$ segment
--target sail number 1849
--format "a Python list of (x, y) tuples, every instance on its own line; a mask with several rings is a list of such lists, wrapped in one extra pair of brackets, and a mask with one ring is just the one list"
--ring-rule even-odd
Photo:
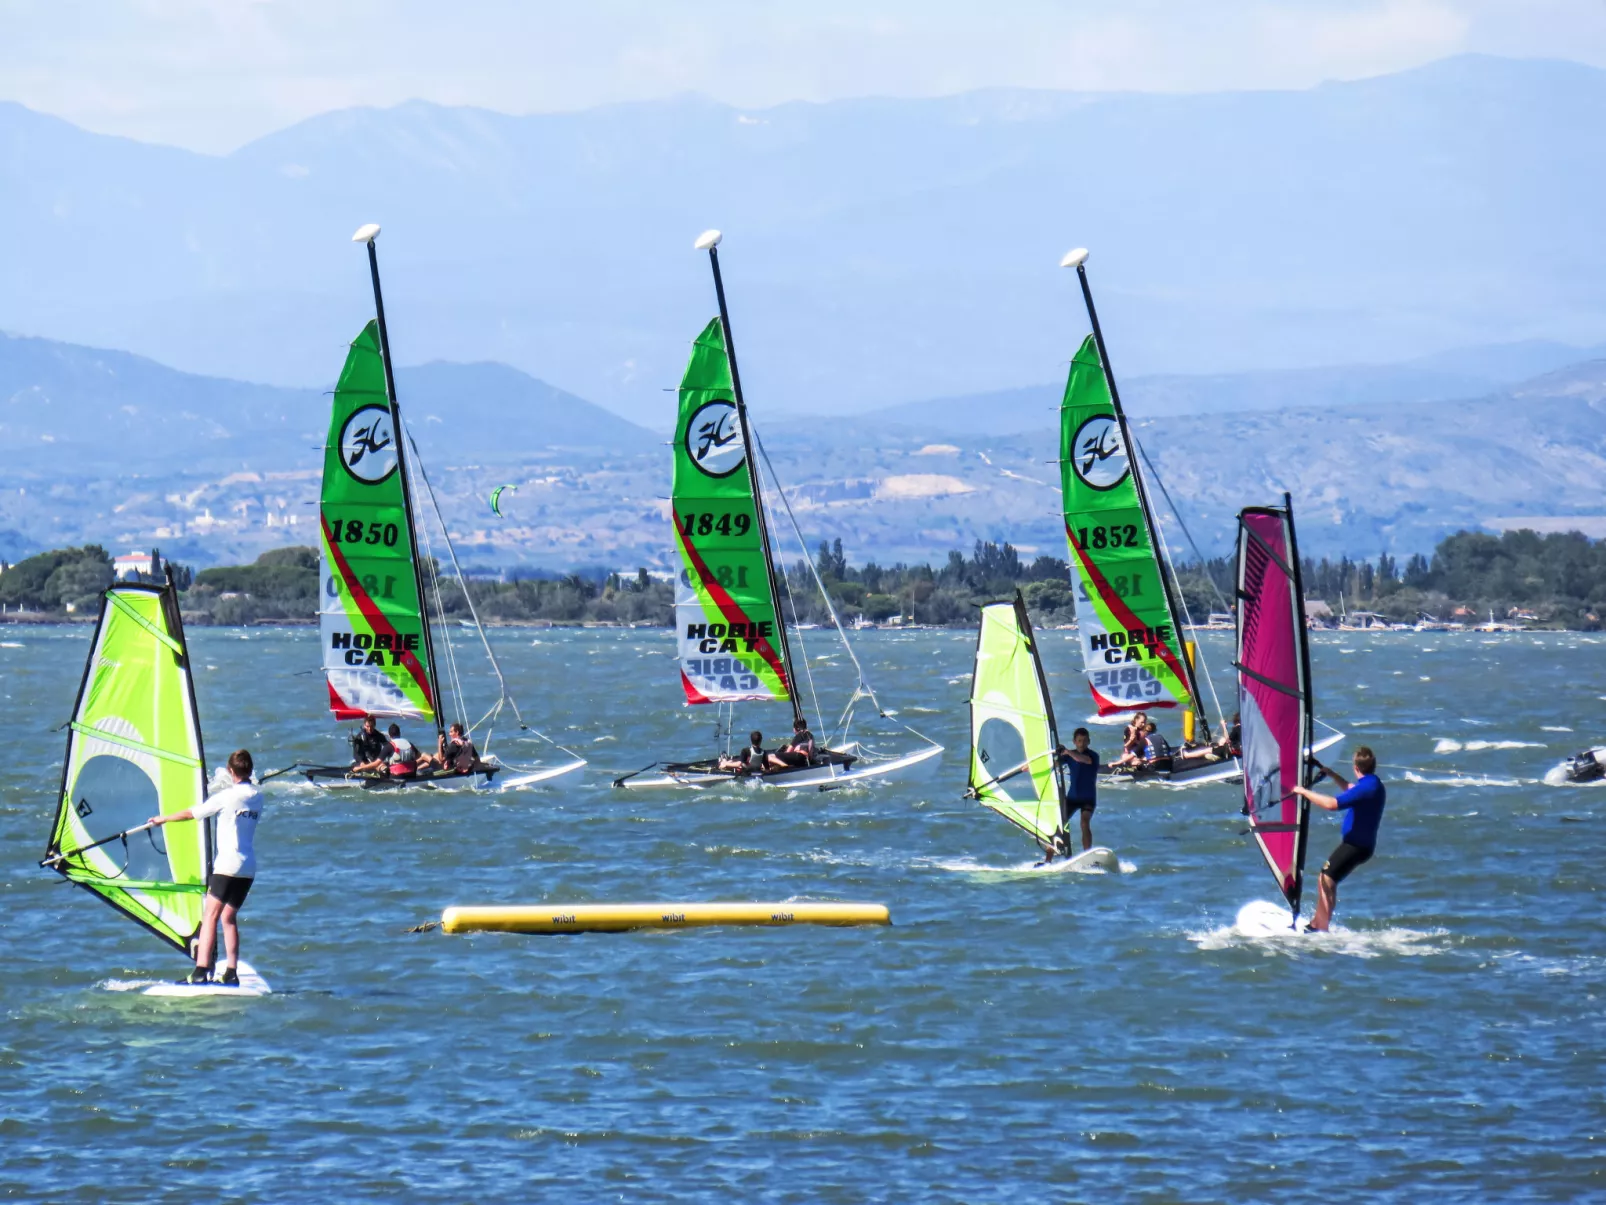
[(742, 513), (688, 512), (682, 516), (682, 530), (685, 534), (706, 536), (711, 534), (745, 536), (752, 528), (752, 516)]

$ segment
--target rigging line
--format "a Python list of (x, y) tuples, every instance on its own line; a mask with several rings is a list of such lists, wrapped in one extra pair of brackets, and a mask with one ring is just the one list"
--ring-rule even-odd
[(856, 670), (858, 677), (858, 685), (873, 702), (879, 714), (885, 714), (867, 679), (816, 566), (808, 554), (807, 547), (792, 509), (765, 448), (755, 431), (754, 440), (775, 485), (775, 493), (780, 497), (805, 561), (808, 565), (833, 623)]
[(1224, 612), (1232, 609), (1208, 571), (1206, 560), (1186, 525), (1179, 510), (1166, 489), (1163, 479), (1158, 473), (1143, 446), (1133, 435), (1133, 442), (1137, 447), (1139, 454), (1149, 471), (1149, 477), (1158, 487), (1193, 552), (1198, 560), (1201, 572), (1210, 586), (1211, 590)]
[[(424, 560), (428, 570), (429, 588), (434, 598), (447, 658), (447, 674), (453, 693), (455, 711), (466, 711), (466, 701), (461, 688), (461, 683), (441, 588), (437, 559), (434, 555), (431, 538), (427, 523), (417, 522), (414, 530), (415, 540), (422, 539)], [(437, 698), (437, 731), (444, 727), (447, 715), (444, 698)], [(414, 456), (407, 463), (409, 475), (413, 474), (419, 459), (415, 442), (413, 443)], [(424, 624), (429, 624), (427, 600), (420, 599)], [(441, 683), (436, 683), (437, 694), (441, 692)]]
[[(498, 681), (500, 696), (496, 704), (479, 722), (484, 723), (487, 718), (494, 720), (504, 702), (512, 709), (521, 729), (527, 731), (572, 757), (584, 760), (581, 755), (526, 722), (515, 699), (507, 687), (506, 681), (473, 601), (436, 495), (429, 480), (414, 439), (409, 429), (405, 432), (415, 455), (409, 460), (409, 468), (416, 467), (442, 531), (443, 538), (454, 570), (483, 647)], [(489, 750), (489, 733), (485, 744)]]

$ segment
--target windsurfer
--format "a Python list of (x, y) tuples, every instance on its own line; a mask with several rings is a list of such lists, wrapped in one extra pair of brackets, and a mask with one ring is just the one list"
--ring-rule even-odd
[(1337, 901), (1337, 887), (1357, 868), (1372, 858), (1386, 801), (1386, 790), (1376, 775), (1376, 757), (1368, 746), (1358, 746), (1353, 756), (1354, 782), (1346, 781), (1341, 775), (1317, 761), (1313, 763), (1337, 784), (1341, 793), (1336, 797), (1324, 795), (1302, 786), (1295, 786), (1292, 790), (1310, 803), (1325, 810), (1345, 811), (1341, 832), (1341, 841), (1324, 865), (1320, 874), (1318, 905), (1307, 931), (1322, 932), (1328, 929)]
[(234, 785), (209, 796), (201, 804), (175, 813), (152, 817), (150, 823), (156, 826), (217, 816), (217, 851), (204, 900), (201, 927), (194, 951), (196, 966), (185, 982), (196, 984), (208, 982), (215, 958), (217, 925), (221, 919), (227, 963), (219, 982), (226, 986), (238, 986), (239, 940), (237, 915), (250, 890), (255, 877), (254, 835), (262, 807), (262, 794), (252, 781), (253, 759), (248, 750), (240, 749), (231, 754), (226, 764)]
[(378, 730), (375, 716), (368, 715), (363, 718), (361, 729), (351, 738), (354, 757), (352, 768), (353, 772), (381, 771), (392, 750), (388, 741)]
[(792, 737), (781, 748), (766, 755), (766, 766), (771, 769), (783, 769), (809, 766), (816, 750), (815, 742), (805, 720), (800, 716), (794, 719)]
[(1091, 820), (1097, 805), (1096, 790), (1100, 761), (1098, 753), (1091, 749), (1089, 729), (1079, 726), (1073, 733), (1073, 746), (1068, 749), (1062, 745), (1055, 752), (1068, 771), (1069, 779), (1062, 827), (1067, 826), (1073, 812), (1079, 814), (1083, 851), (1092, 847)]

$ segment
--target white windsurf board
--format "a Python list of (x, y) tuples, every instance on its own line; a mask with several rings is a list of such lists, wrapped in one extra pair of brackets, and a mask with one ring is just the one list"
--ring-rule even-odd
[(142, 993), (148, 996), (172, 998), (213, 998), (260, 997), (272, 994), (269, 985), (248, 963), (241, 961), (238, 965), (239, 984), (226, 986), (217, 982), (194, 984), (179, 982), (157, 983), (145, 988)]

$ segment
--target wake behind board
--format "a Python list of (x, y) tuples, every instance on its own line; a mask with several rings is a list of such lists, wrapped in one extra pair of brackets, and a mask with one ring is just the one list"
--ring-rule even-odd
[(238, 986), (226, 986), (216, 982), (193, 984), (177, 982), (167, 983), (158, 983), (145, 987), (141, 994), (154, 997), (177, 998), (255, 998), (272, 994), (270, 986), (248, 963), (241, 961), (238, 965), (239, 982)]
[(1286, 904), (1265, 900), (1255, 900), (1243, 906), (1237, 914), (1232, 929), (1235, 936), (1256, 938), (1263, 937), (1283, 937), (1302, 933), (1303, 925), (1296, 929), (1290, 909)]

